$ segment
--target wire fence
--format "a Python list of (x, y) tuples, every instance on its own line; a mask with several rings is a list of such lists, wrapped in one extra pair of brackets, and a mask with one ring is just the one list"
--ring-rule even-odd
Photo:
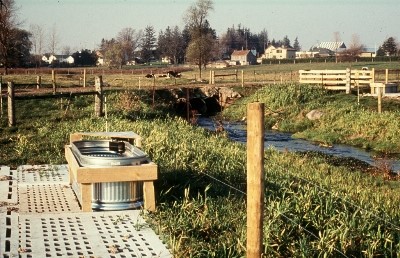
[[(336, 197), (345, 203), (353, 207), (358, 209), (363, 212), (388, 225), (392, 226), (395, 230), (400, 230), (400, 225), (394, 223), (376, 214), (372, 211), (358, 205), (351, 201), (349, 201), (347, 197), (342, 194), (341, 196), (339, 192), (334, 192), (323, 187), (317, 183), (305, 178), (298, 175), (293, 174), (289, 172), (286, 177), (287, 180), (297, 180), (301, 181), (306, 184), (330, 195)], [(224, 186), (229, 188), (244, 196), (248, 196), (246, 192), (234, 186), (231, 182), (227, 182), (202, 171), (199, 172), (199, 173), (209, 178), (213, 181)], [(314, 233), (309, 230), (301, 225), (293, 219), (283, 213), (279, 213), (279, 215), (298, 227), (316, 240), (320, 241), (322, 239)], [(336, 247), (332, 247), (334, 251), (343, 257), (350, 257)], [(268, 175), (265, 180), (268, 181)], [(263, 204), (267, 204), (266, 202)]]

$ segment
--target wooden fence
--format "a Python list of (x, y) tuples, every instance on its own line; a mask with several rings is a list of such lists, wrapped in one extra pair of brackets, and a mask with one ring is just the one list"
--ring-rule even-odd
[(375, 73), (374, 69), (370, 70), (353, 70), (348, 69), (344, 70), (299, 70), (299, 83), (321, 85), (328, 89), (335, 90), (343, 90), (350, 91), (351, 88), (360, 87), (369, 87), (371, 83), (373, 83), (375, 79)]
[(395, 84), (396, 86), (400, 81), (400, 70), (391, 70), (387, 69), (381, 70), (377, 70), (373, 69), (369, 70), (354, 70), (348, 69), (344, 70), (299, 70), (299, 83), (321, 85), (328, 89), (335, 90), (345, 90), (349, 93), (353, 88), (370, 88), (373, 83), (383, 83), (391, 87)]

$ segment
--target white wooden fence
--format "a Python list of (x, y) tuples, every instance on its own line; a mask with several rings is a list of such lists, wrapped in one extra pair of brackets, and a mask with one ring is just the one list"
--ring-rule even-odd
[(374, 82), (375, 73), (374, 69), (370, 70), (353, 70), (348, 69), (344, 70), (299, 70), (299, 83), (310, 84), (321, 85), (328, 89), (335, 90), (346, 90), (346, 92), (350, 92), (351, 88), (360, 87), (369, 87), (370, 83)]

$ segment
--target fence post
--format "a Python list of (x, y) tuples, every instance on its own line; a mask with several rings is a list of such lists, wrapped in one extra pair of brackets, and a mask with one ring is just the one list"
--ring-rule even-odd
[(41, 77), (39, 74), (37, 77), (37, 89), (40, 89), (41, 87)]
[(53, 94), (57, 93), (56, 92), (56, 78), (54, 68), (52, 71), (52, 80)]
[(0, 76), (0, 116), (2, 119), (3, 115), (3, 103), (2, 88), (2, 76)]
[(351, 90), (351, 72), (350, 68), (347, 68), (346, 71), (346, 94), (350, 94)]
[(246, 253), (248, 258), (260, 258), (262, 253), (263, 239), (263, 220), (264, 198), (264, 115), (264, 103), (255, 102), (248, 104), (247, 109), (247, 249)]
[(84, 69), (83, 74), (83, 86), (85, 89), (86, 85), (86, 69)]
[(8, 82), (8, 126), (10, 127), (15, 126), (16, 123), (15, 118), (15, 102), (14, 95), (15, 97), (14, 90), (14, 83), (12, 82)]
[(156, 79), (154, 75), (153, 76), (153, 80), (152, 95), (152, 108), (154, 111), (155, 105), (155, 89)]
[(244, 70), (242, 70), (241, 73), (241, 84), (243, 88), (244, 86)]
[(189, 88), (186, 88), (186, 110), (187, 122), (190, 123), (190, 95)]
[(388, 84), (389, 78), (389, 69), (385, 69), (385, 84)]
[(382, 87), (377, 87), (378, 92), (377, 96), (378, 94), (378, 113), (380, 114), (382, 111)]
[(210, 86), (212, 83), (212, 70), (210, 70), (209, 81)]
[(235, 82), (238, 82), (238, 71), (239, 70), (235, 69)]
[(372, 68), (371, 77), (372, 82), (374, 83), (375, 81), (375, 68)]
[(99, 117), (103, 116), (103, 85), (102, 76), (100, 75), (95, 77), (95, 92), (96, 90), (95, 99), (95, 116)]

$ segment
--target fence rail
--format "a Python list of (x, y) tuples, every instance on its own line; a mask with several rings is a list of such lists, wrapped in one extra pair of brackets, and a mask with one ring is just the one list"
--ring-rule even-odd
[(306, 84), (315, 84), (325, 86), (325, 88), (336, 90), (347, 90), (350, 86), (351, 88), (358, 87), (369, 87), (371, 83), (373, 83), (375, 79), (375, 73), (374, 69), (370, 70), (352, 70), (349, 69), (345, 70), (299, 70), (299, 82)]

